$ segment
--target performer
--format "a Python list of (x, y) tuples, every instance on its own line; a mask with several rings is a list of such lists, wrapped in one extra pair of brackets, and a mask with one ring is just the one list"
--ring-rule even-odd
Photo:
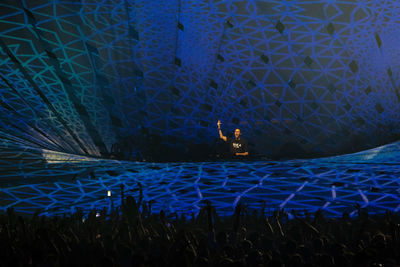
[(239, 156), (249, 156), (247, 142), (242, 138), (241, 137), (241, 131), (239, 128), (235, 129), (234, 136), (236, 137), (233, 139), (228, 138), (222, 134), (221, 127), (220, 129), (221, 122), (219, 119), (217, 123), (220, 138), (229, 144), (230, 151), (232, 155)]

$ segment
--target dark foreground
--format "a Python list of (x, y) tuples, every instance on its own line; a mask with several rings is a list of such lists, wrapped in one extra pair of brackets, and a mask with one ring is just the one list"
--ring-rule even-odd
[(388, 212), (383, 215), (370, 216), (357, 205), (358, 215), (353, 218), (345, 214), (340, 218), (326, 218), (321, 211), (311, 214), (306, 212), (299, 214), (293, 211), (294, 219), (288, 219), (288, 213), (281, 210), (268, 217), (264, 216), (263, 210), (247, 212), (247, 208), (239, 203), (233, 215), (228, 217), (219, 217), (214, 207), (205, 203), (197, 216), (181, 217), (177, 215), (167, 218), (163, 211), (155, 214), (151, 213), (151, 202), (136, 203), (135, 199), (129, 196), (123, 201), (122, 206), (107, 214), (105, 210), (99, 213), (93, 210), (88, 215), (78, 212), (69, 217), (48, 217), (35, 215), (28, 217), (17, 216), (11, 208), (0, 217), (0, 252), (1, 266), (400, 266), (400, 215)]

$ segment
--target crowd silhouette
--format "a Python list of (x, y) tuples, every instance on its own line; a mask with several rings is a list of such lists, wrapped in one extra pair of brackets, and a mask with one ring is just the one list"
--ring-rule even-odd
[(265, 204), (260, 210), (249, 211), (245, 205), (239, 203), (231, 217), (219, 217), (214, 207), (208, 202), (204, 202), (203, 207), (197, 215), (155, 213), (151, 212), (153, 201), (147, 202), (122, 195), (121, 206), (112, 210), (92, 211), (86, 215), (79, 211), (69, 216), (39, 216), (39, 211), (29, 217), (18, 215), (11, 208), (5, 213), (0, 215), (0, 255), (1, 266), (344, 266), (400, 266), (400, 218), (398, 214), (389, 212), (384, 214), (371, 216), (357, 204), (358, 215), (353, 218), (346, 214), (339, 218), (326, 218), (321, 210), (314, 213), (290, 211), (291, 217), (284, 210), (278, 210), (269, 216), (264, 215)]

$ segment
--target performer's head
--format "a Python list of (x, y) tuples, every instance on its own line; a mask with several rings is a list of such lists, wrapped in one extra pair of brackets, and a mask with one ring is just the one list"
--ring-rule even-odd
[(234, 134), (236, 139), (238, 139), (239, 138), (241, 134), (241, 130), (239, 128), (235, 129), (235, 130)]

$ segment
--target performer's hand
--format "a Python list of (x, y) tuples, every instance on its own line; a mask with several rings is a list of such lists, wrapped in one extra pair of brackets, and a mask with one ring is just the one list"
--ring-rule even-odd
[(218, 128), (220, 128), (221, 122), (222, 121), (218, 120), (217, 123)]

